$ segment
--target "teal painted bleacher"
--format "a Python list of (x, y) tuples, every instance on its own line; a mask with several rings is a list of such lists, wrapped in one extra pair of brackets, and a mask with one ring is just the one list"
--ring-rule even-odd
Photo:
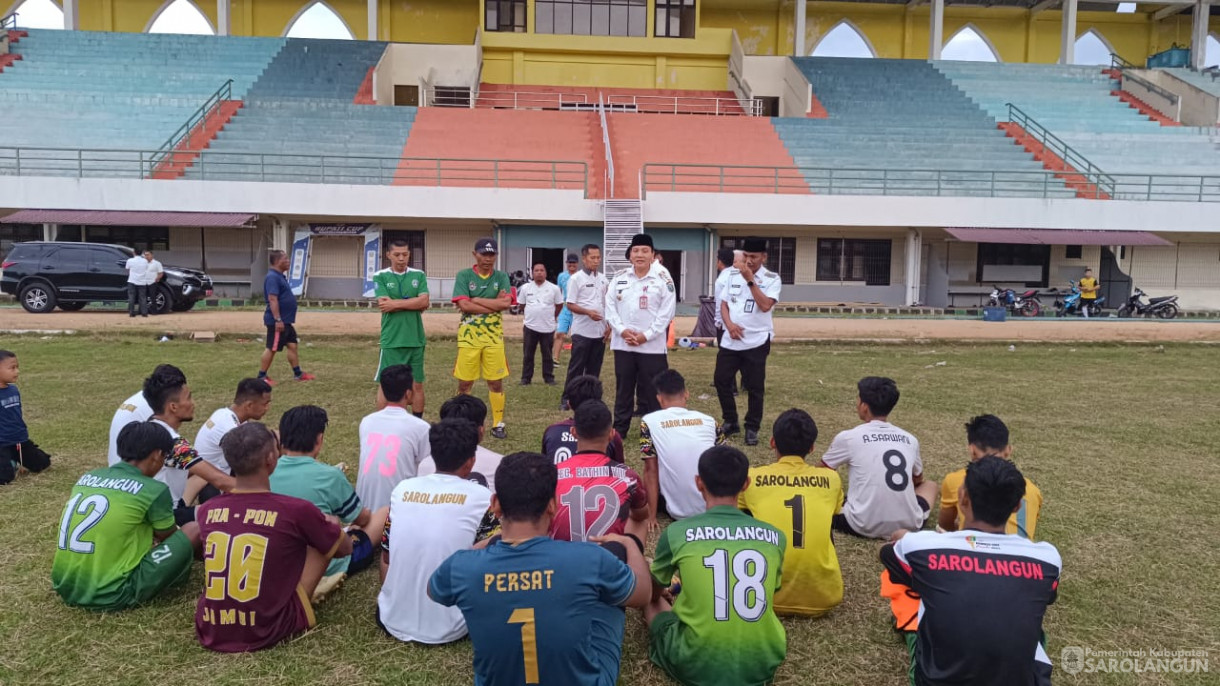
[(1214, 69), (1205, 72), (1201, 72), (1185, 68), (1170, 68), (1162, 70), (1212, 96), (1220, 97), (1220, 72)]
[[(779, 118), (772, 121), (798, 167), (837, 170), (832, 172), (804, 172), (814, 193), (1031, 197), (1075, 197), (1058, 179), (1047, 178), (1041, 164), (997, 129), (995, 119), (975, 105), (926, 61), (811, 57), (794, 59), (830, 116), (826, 119)], [(875, 172), (851, 173), (844, 169), (887, 170), (884, 180)], [(940, 175), (924, 170), (943, 170)]]

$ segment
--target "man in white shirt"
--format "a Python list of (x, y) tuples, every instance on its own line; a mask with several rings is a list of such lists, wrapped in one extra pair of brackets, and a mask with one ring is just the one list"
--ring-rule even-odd
[(127, 285), (129, 317), (135, 317), (138, 305), (139, 314), (144, 317), (148, 317), (148, 305), (146, 275), (149, 265), (149, 260), (138, 252), (126, 261), (125, 266), (128, 273)]
[(612, 331), (611, 348), (615, 355), (616, 395), (614, 414), (614, 428), (622, 435), (627, 435), (633, 414), (633, 406), (639, 388), (640, 410), (643, 415), (660, 409), (652, 382), (656, 375), (668, 368), (666, 338), (668, 327), (674, 316), (676, 301), (674, 284), (667, 271), (653, 259), (655, 254), (652, 237), (643, 233), (634, 235), (626, 256), (632, 266), (615, 275), (606, 294), (605, 314)]
[[(448, 400), (441, 406), (439, 414), (441, 419), (466, 419), (477, 427), (479, 444), (475, 453), (475, 464), (472, 471), (467, 475), (467, 479), (486, 486), (493, 494), (496, 490), (494, 478), (496, 470), (503, 459), (503, 455), (487, 449), (481, 445), (484, 436), (487, 413), (487, 405), (480, 399), (471, 395), (458, 395)], [(435, 461), (430, 456), (421, 462), (417, 472), (419, 476), (425, 476), (437, 472)]]
[(359, 469), (355, 490), (361, 502), (371, 510), (375, 511), (390, 504), (390, 494), (401, 481), (416, 476), (419, 465), (430, 453), (428, 441), (428, 423), (412, 414), (408, 409), (412, 404), (413, 373), (410, 364), (388, 366), (380, 372), (378, 405), (385, 404), (382, 409), (363, 418), (359, 427), (360, 448)]
[(724, 436), (715, 420), (708, 415), (686, 408), (689, 396), (683, 376), (674, 369), (666, 369), (653, 380), (661, 409), (643, 416), (640, 426), (640, 444), (644, 467), (643, 477), (648, 494), (650, 509), (648, 523), (651, 530), (659, 527), (656, 516), (662, 509), (674, 520), (705, 512), (705, 502), (695, 483), (699, 458), (706, 449), (724, 442)]
[[(605, 308), (608, 281), (605, 275), (599, 272), (602, 259), (600, 247), (594, 244), (586, 244), (581, 249), (582, 268), (569, 278), (565, 299), (568, 309), (572, 314), (570, 333), (572, 341), (571, 355), (566, 378), (571, 379), (584, 375), (599, 377), (604, 358), (606, 333)], [(566, 393), (562, 399), (560, 409), (567, 409)]]
[(725, 332), (718, 342), (718, 351), (714, 377), (726, 435), (734, 435), (740, 431), (736, 401), (733, 393), (736, 375), (741, 372), (743, 386), (749, 396), (745, 420), (745, 445), (757, 445), (764, 407), (766, 368), (773, 333), (772, 310), (780, 297), (781, 281), (779, 274), (766, 269), (767, 244), (765, 239), (750, 237), (743, 242), (742, 259), (736, 267), (726, 270), (728, 277), (717, 295)]
[[(199, 457), (226, 475), (232, 474), (232, 470), (224, 455), (220, 445), (221, 439), (231, 430), (248, 421), (260, 421), (270, 409), (272, 388), (264, 379), (246, 378), (239, 382), (232, 405), (215, 410), (198, 432), (193, 445)], [(201, 478), (192, 476), (188, 480), (182, 496), (184, 503), (203, 503), (219, 494), (219, 490), (208, 484)]]
[(387, 633), (401, 641), (440, 644), (456, 641), (467, 634), (466, 624), (459, 608), (442, 606), (428, 598), (427, 587), (432, 573), (453, 553), (465, 549), (492, 534), (497, 527), (496, 517), (490, 511), (491, 493), (487, 488), (467, 479), (476, 461), (475, 454), (479, 439), (478, 427), (464, 419), (442, 419), (428, 431), (431, 454), (438, 468), (437, 473), (406, 479), (397, 485), (389, 499), (390, 508), (381, 543), (381, 588), (378, 598), (378, 622)]
[(857, 414), (864, 424), (838, 434), (821, 460), (825, 466), (835, 469), (844, 464), (849, 465), (848, 491), (842, 513), (834, 515), (832, 525), (835, 530), (860, 537), (885, 539), (898, 530), (918, 530), (923, 526), (937, 493), (937, 482), (924, 479), (919, 442), (914, 436), (888, 422), (888, 416), (899, 400), (899, 392), (893, 379), (867, 376), (858, 382)]
[[(716, 277), (713, 288), (714, 310), (714, 324), (716, 331), (716, 345), (719, 346), (724, 333), (723, 322), (720, 310), (722, 290), (729, 280), (729, 273), (734, 266), (741, 262), (742, 256), (741, 251), (730, 248), (722, 248), (717, 251), (716, 266)], [(735, 378), (734, 383), (734, 396), (738, 392)]]
[[(143, 422), (152, 418), (153, 412), (142, 389), (122, 402), (113, 415), (109, 433), (108, 456), (108, 465), (113, 466), (121, 460), (117, 450), (117, 438), (123, 427), (132, 422)], [(181, 377), (181, 381), (184, 385), (186, 381), (184, 374), (176, 366), (163, 364), (156, 367), (152, 375), (161, 377), (176, 376)]]
[(547, 274), (545, 265), (537, 263), (532, 266), (532, 280), (519, 287), (517, 293), (518, 303), (524, 303), (523, 355), (521, 385), (527, 385), (531, 383), (535, 367), (535, 352), (540, 346), (542, 350), (542, 369), (544, 381), (547, 385), (555, 385), (554, 370), (554, 359), (551, 355), (558, 316), (564, 302), (563, 295), (558, 286), (546, 280)]

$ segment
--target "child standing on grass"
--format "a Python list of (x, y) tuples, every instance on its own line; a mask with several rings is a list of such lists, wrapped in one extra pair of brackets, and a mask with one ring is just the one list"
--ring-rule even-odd
[(24, 471), (41, 472), (50, 465), (50, 456), (39, 448), (29, 437), (28, 430), (23, 418), (20, 392), (15, 384), (19, 375), (18, 361), (14, 352), (0, 349), (0, 486), (15, 480), (17, 474)]

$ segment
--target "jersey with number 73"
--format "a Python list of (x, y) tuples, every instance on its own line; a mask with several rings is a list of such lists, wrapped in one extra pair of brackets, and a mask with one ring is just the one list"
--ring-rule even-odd
[(651, 570), (656, 583), (668, 585), (676, 571), (683, 585), (672, 609), (681, 623), (679, 644), (673, 647), (679, 654), (670, 656), (671, 665), (685, 673), (673, 675), (685, 683), (759, 684), (769, 682), (786, 653), (786, 632), (773, 611), (774, 594), (780, 586), (786, 540), (783, 532), (730, 506), (715, 506), (698, 515), (683, 519), (667, 527), (658, 540)]

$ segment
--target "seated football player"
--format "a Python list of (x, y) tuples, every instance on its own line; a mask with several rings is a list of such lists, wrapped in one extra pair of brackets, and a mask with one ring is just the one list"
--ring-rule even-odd
[[(488, 411), (487, 406), (481, 399), (469, 394), (462, 394), (451, 398), (443, 403), (439, 411), (439, 419), (465, 419), (473, 423), (478, 428), (480, 445), (477, 447), (475, 464), (467, 479), (486, 486), (494, 493), (496, 489), (493, 475), (504, 456), (481, 445), (484, 438)], [(426, 457), (419, 463), (417, 476), (425, 476), (436, 472), (436, 462), (430, 457)]]
[[(557, 464), (565, 460), (577, 451), (577, 440), (571, 430), (574, 421), (573, 417), (551, 424), (544, 432), (542, 442), (542, 453), (550, 458)], [(603, 383), (598, 377), (590, 375), (580, 375), (566, 381), (564, 393), (568, 406), (574, 411), (587, 400), (603, 400)], [(622, 438), (617, 431), (613, 431), (609, 443), (605, 446), (604, 453), (612, 460), (619, 463), (624, 462), (624, 448)]]
[[(971, 463), (991, 454), (1011, 461), (1012, 447), (1009, 443), (1009, 430), (1002, 420), (992, 414), (973, 417), (966, 425), (968, 447)], [(1026, 489), (1019, 508), (1009, 519), (1005, 533), (1018, 534), (1033, 541), (1043, 499), (1040, 489), (1026, 477)], [(939, 526), (945, 531), (955, 531), (961, 529), (964, 521), (962, 513), (958, 509), (957, 494), (964, 482), (966, 472), (964, 468), (950, 473), (944, 478), (941, 487), (941, 501), (938, 519)]]

